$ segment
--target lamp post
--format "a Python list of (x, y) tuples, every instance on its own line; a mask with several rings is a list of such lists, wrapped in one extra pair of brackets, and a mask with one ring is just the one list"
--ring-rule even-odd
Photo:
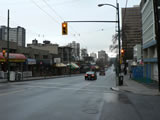
[(103, 7), (101, 6), (107, 5), (115, 8), (117, 12), (117, 16), (118, 20), (117, 22), (118, 26), (118, 39), (119, 53), (119, 63), (118, 70), (119, 68), (118, 73), (118, 78), (120, 82), (120, 80), (121, 66), (120, 60), (120, 56), (121, 52), (120, 54), (121, 47), (120, 36), (120, 22), (119, 9), (119, 3), (117, 3), (117, 6), (115, 6), (111, 4), (98, 4), (98, 7)]

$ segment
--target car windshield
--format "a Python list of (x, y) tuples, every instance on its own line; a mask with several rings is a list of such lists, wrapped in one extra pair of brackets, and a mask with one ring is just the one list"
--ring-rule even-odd
[(90, 72), (92, 71), (85, 73), (87, 74), (94, 74), (94, 72)]

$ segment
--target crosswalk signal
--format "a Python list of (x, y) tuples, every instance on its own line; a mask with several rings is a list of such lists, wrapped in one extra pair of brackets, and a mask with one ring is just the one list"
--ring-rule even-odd
[(2, 53), (5, 58), (5, 56), (6, 50), (3, 50)]
[(63, 22), (62, 25), (62, 35), (67, 35), (68, 33), (68, 29), (67, 22)]

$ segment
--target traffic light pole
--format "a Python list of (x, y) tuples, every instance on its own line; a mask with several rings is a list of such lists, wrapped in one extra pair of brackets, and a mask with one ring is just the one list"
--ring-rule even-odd
[(120, 83), (120, 79), (121, 69), (121, 57), (120, 59), (121, 55), (121, 48), (120, 35), (120, 23), (119, 10), (119, 3), (117, 3), (117, 9), (118, 23), (118, 38), (119, 52), (119, 72), (118, 76), (119, 74), (118, 79)]
[(119, 3), (117, 3), (117, 6), (115, 6), (111, 4), (99, 4), (98, 6), (100, 7), (104, 5), (108, 5), (114, 7), (116, 9), (117, 13), (118, 21), (63, 21), (67, 23), (70, 22), (75, 22), (73, 23), (78, 22), (78, 23), (82, 22), (86, 23), (87, 22), (93, 23), (94, 22), (99, 23), (103, 23), (101, 22), (106, 23), (118, 23), (118, 45), (119, 53), (118, 68), (118, 79), (120, 84), (120, 78), (121, 80), (120, 76), (121, 78), (121, 59), (120, 58), (121, 54), (121, 50), (120, 52), (121, 48), (120, 35), (120, 23), (119, 8)]

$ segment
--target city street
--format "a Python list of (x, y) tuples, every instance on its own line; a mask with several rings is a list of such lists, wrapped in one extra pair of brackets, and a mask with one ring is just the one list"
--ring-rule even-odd
[(78, 76), (65, 77), (63, 78), (49, 79), (30, 81), (21, 82), (3, 83), (0, 84), (0, 120), (156, 120), (160, 119), (160, 113), (159, 115), (160, 105), (160, 96), (145, 96), (124, 92), (119, 92), (113, 91), (109, 88), (116, 86), (115, 75), (113, 68), (109, 68), (106, 72), (106, 76), (99, 76), (97, 72), (98, 77), (96, 81), (84, 81), (84, 75)]

